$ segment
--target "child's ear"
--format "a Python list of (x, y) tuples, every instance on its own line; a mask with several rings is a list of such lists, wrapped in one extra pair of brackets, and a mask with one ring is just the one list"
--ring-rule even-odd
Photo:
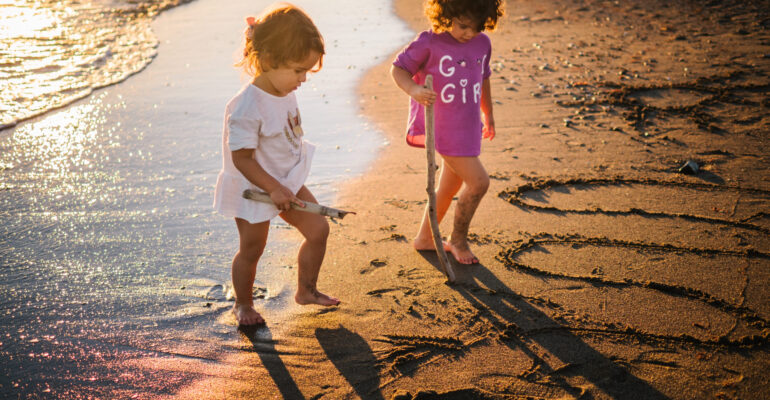
[(259, 54), (258, 57), (259, 64), (261, 72), (266, 72), (276, 67), (273, 64), (270, 56), (268, 52), (263, 54)]
[(279, 66), (275, 61), (274, 57), (273, 57), (268, 53), (266, 53), (263, 58), (263, 62), (266, 67), (265, 71), (279, 68)]

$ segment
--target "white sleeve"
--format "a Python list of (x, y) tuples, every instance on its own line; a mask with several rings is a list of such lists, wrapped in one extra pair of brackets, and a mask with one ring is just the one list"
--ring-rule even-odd
[(228, 131), (228, 144), (230, 151), (242, 149), (256, 149), (259, 142), (259, 138), (262, 121), (256, 116), (245, 115), (241, 110), (235, 110), (232, 114), (228, 115), (226, 124)]

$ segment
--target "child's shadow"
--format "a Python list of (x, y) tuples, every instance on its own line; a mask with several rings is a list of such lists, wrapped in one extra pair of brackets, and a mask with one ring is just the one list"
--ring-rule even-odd
[(276, 349), (272, 334), (267, 326), (239, 326), (238, 331), (251, 342), (254, 350), (258, 355), (263, 365), (275, 383), (284, 399), (305, 399), (302, 393), (283, 362), (280, 358), (280, 354)]
[[(577, 396), (581, 393), (566, 381), (563, 375), (572, 376), (581, 376), (611, 398), (620, 399), (665, 399), (669, 398), (645, 382), (630, 373), (626, 368), (614, 361), (609, 359), (580, 338), (565, 329), (555, 329), (553, 334), (527, 335), (500, 341), (512, 349), (522, 351), (530, 357), (538, 373), (545, 375), (550, 382)], [(509, 288), (482, 264), (468, 265), (459, 265), (450, 258), (456, 275), (456, 283), (450, 286), (459, 293), (478, 310), (489, 310), (484, 313), (493, 325), (518, 327), (524, 331), (544, 327), (557, 327), (562, 325)], [(530, 347), (534, 344), (542, 348), (570, 367), (553, 369), (549, 367), (549, 363), (538, 355), (539, 351)], [(420, 252), (420, 254), (440, 272), (440, 266), (435, 252)], [(479, 290), (481, 286), (496, 291), (498, 295), (488, 295), (486, 290)], [(503, 293), (511, 295), (499, 295)]]
[(315, 332), (317, 338), (326, 355), (354, 389), (360, 398), (380, 400), (385, 399), (379, 389), (380, 383), (379, 371), (377, 367), (377, 360), (367, 342), (359, 335), (341, 326), (339, 328), (333, 329), (317, 328)]

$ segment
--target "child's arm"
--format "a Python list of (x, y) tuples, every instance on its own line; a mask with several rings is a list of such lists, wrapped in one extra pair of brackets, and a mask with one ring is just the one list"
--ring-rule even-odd
[(391, 66), (391, 75), (396, 85), (411, 97), (415, 99), (418, 102), (426, 106), (434, 103), (436, 99), (436, 92), (419, 85), (412, 80), (412, 74), (402, 68), (395, 66)]
[(265, 171), (253, 157), (254, 149), (239, 149), (232, 152), (232, 159), (235, 166), (248, 180), (269, 194), (271, 199), (279, 210), (285, 211), (290, 209), (292, 203), (296, 204), (301, 207), (305, 206), (303, 202), (299, 199), (286, 187)]
[(481, 110), (484, 115), (483, 122), (484, 120), (483, 137), (492, 140), (495, 136), (496, 133), (493, 112), (493, 104), (491, 98), (491, 86), (489, 78), (485, 78), (482, 84), (481, 99)]

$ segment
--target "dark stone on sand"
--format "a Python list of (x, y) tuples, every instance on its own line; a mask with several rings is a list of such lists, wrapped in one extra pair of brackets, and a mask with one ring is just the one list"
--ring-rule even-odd
[(682, 173), (689, 175), (693, 175), (697, 174), (699, 170), (699, 166), (696, 162), (692, 160), (687, 160), (683, 166), (679, 168), (679, 172)]
[(438, 399), (440, 398), (438, 394), (435, 390), (421, 390), (415, 395), (414, 400), (431, 400)]
[(375, 267), (382, 267), (386, 265), (387, 265), (387, 261), (386, 261), (379, 259), (374, 259), (370, 261), (370, 265), (374, 266)]
[(392, 399), (393, 400), (412, 400), (412, 396), (408, 391), (402, 390), (398, 390), (393, 394)]

